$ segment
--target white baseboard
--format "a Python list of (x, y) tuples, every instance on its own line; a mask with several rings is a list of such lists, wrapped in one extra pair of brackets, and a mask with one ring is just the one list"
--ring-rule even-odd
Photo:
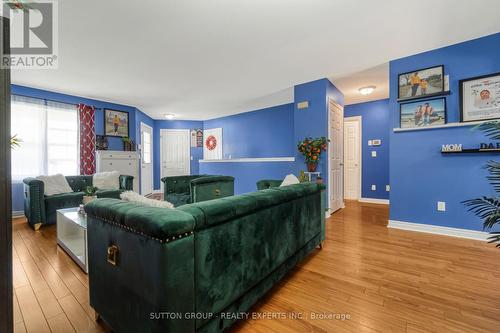
[(365, 203), (382, 204), (389, 205), (390, 203), (391, 202), (387, 199), (383, 199), (369, 198), (361, 198), (357, 201)]
[(160, 189), (158, 190), (153, 190), (152, 194), (153, 193), (162, 193), (164, 192)]
[(389, 220), (388, 228), (392, 228), (412, 231), (428, 233), (448, 236), (462, 238), (484, 241), (486, 241), (490, 234), (486, 232), (464, 229), (455, 228), (440, 226), (406, 222), (393, 220)]
[(19, 217), (24, 217), (24, 211), (12, 211), (12, 217), (16, 218)]

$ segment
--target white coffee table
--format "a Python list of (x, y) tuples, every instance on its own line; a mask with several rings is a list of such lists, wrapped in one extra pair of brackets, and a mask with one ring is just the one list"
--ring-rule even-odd
[(70, 208), (57, 210), (57, 242), (74, 261), (88, 274), (87, 243), (87, 224), (86, 217), (78, 213), (78, 207)]

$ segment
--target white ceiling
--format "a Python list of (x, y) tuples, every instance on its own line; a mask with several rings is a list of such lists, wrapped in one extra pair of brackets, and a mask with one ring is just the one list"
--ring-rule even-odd
[[(369, 1), (337, 0), (151, 0), (131, 1), (59, 0), (59, 70), (16, 70), (12, 76), (14, 83), (135, 106), (155, 118), (160, 118), (166, 113), (174, 113), (181, 119), (208, 119), (293, 101), (293, 85), (325, 77), (330, 78), (344, 90), (348, 101), (359, 101), (355, 87), (384, 81), (379, 75), (387, 75), (379, 68), (367, 72), (374, 76), (365, 80), (357, 75), (351, 79), (339, 79), (385, 63), (390, 60), (500, 31), (500, 0), (373, 0)], [(380, 88), (384, 83), (375, 83)]]

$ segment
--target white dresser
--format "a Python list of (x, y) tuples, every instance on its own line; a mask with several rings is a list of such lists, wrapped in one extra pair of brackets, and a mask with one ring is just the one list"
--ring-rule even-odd
[(112, 151), (96, 150), (96, 172), (117, 171), (122, 175), (129, 175), (134, 177), (133, 184), (133, 190), (139, 193), (139, 156), (138, 152), (120, 151)]

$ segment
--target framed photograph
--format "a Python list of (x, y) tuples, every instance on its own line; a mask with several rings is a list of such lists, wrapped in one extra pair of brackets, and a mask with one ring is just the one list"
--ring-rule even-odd
[(106, 136), (129, 137), (129, 117), (128, 112), (114, 110), (108, 109), (104, 109), (104, 120), (105, 134)]
[(415, 71), (404, 73), (398, 75), (398, 100), (414, 99), (432, 96), (433, 95), (438, 95), (444, 92), (444, 65), (434, 67), (421, 69)]
[(460, 93), (460, 106), (461, 122), (479, 121), (496, 119), (500, 118), (500, 73), (497, 73), (488, 75), (466, 79), (459, 81)]
[(444, 125), (446, 122), (446, 98), (437, 98), (431, 99), (400, 104), (400, 128), (409, 128), (430, 127), (440, 125)]

